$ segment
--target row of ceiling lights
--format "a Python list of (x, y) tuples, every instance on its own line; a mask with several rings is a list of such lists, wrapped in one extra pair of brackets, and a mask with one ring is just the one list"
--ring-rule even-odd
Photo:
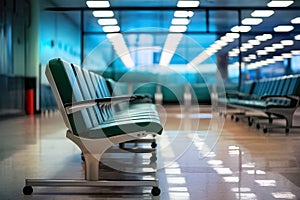
[[(275, 55), (271, 58), (266, 58), (266, 59), (254, 62), (251, 63), (247, 65), (247, 68), (249, 70), (255, 69), (272, 64), (276, 63), (277, 62), (282, 61), (286, 58), (292, 58), (292, 56), (296, 55), (300, 55), (300, 50), (292, 50), (292, 51), (285, 53), (280, 54), (282, 55)], [(239, 62), (236, 62), (232, 64), (229, 66), (235, 67), (239, 67)], [(250, 57), (255, 59), (254, 56), (256, 55), (252, 54), (248, 56), (248, 58)], [(245, 62), (242, 62), (241, 65), (243, 67), (245, 67), (246, 66)]]
[[(275, 62), (282, 61), (286, 58), (290, 58), (294, 55), (298, 55), (299, 51), (294, 51), (287, 53), (282, 53), (280, 56), (276, 55), (271, 58), (264, 59), (259, 61), (253, 62), (255, 60), (260, 56), (265, 56), (269, 54), (269, 53), (273, 53), (280, 49), (284, 49), (286, 46), (290, 46), (294, 44), (294, 40), (281, 40), (280, 43), (275, 43), (270, 46), (267, 46), (262, 49), (257, 50), (255, 54), (250, 54), (246, 57), (243, 58), (242, 66), (246, 66), (244, 62), (248, 63), (247, 68), (250, 69), (254, 69), (265, 66), (270, 64), (274, 64)], [(234, 49), (228, 53), (231, 58), (237, 56), (241, 52), (246, 52), (251, 49), (256, 45), (260, 45), (264, 41), (272, 39), (272, 34), (263, 34), (263, 35), (255, 37), (255, 40), (250, 40), (249, 39), (247, 43), (243, 43), (240, 49)], [(251, 13), (251, 17), (269, 17), (274, 14), (274, 10), (256, 10)], [(268, 7), (287, 7), (293, 4), (295, 1), (272, 1), (267, 4)], [(273, 28), (274, 32), (290, 32), (295, 28), (291, 25), (278, 25)], [(260, 24), (263, 20), (255, 20), (260, 18), (249, 18), (246, 22), (243, 19), (242, 23), (244, 25), (256, 25)], [(293, 19), (291, 21), (292, 24), (300, 24), (300, 17), (297, 17)], [(295, 40), (299, 40), (300, 34), (294, 37)], [(237, 63), (234, 63), (233, 66), (237, 66)], [(246, 32), (248, 31), (243, 31)]]
[[(228, 33), (222, 37), (214, 43), (208, 48), (189, 63), (188, 62), (188, 66), (196, 66), (229, 44), (229, 43), (234, 41), (232, 37), (228, 39), (228, 35), (241, 32), (248, 32), (252, 29), (250, 25), (257, 25), (263, 22), (263, 18), (272, 16), (275, 12), (272, 10), (256, 10), (251, 13), (252, 18), (247, 18), (243, 19), (240, 26), (235, 26), (231, 28), (232, 33)], [(255, 39), (249, 40), (245, 43), (243, 43), (241, 47), (233, 49), (229, 52), (229, 56), (232, 57), (238, 56), (240, 52), (245, 52), (251, 49), (255, 46), (262, 44), (265, 41), (272, 39), (272, 34), (264, 34), (255, 37)], [(279, 44), (274, 44), (270, 47), (267, 47), (263, 50), (259, 50), (256, 52), (258, 56), (266, 55), (270, 52), (275, 52), (276, 50), (288, 45), (293, 45), (293, 40), (284, 40)], [(287, 7), (294, 3), (294, 1), (287, 1), (273, 0), (266, 5), (269, 7)], [(274, 32), (288, 32), (293, 31), (294, 27), (290, 25), (279, 25), (274, 28)], [(256, 54), (250, 54), (248, 57), (244, 58), (245, 63), (257, 58)], [(300, 24), (300, 17), (297, 17), (293, 19), (291, 21), (292, 24)], [(300, 35), (297, 35), (293, 38), (296, 40), (300, 40)], [(262, 63), (265, 64), (265, 62)]]
[[(269, 17), (274, 14), (274, 10), (256, 10), (251, 13), (252, 18), (246, 18), (242, 20), (242, 26), (235, 26), (231, 28), (232, 33), (228, 33), (222, 37), (213, 44), (201, 54), (194, 58), (188, 65), (196, 65), (202, 62), (215, 53), (220, 50), (229, 43), (232, 42), (239, 37), (238, 32), (247, 32), (251, 30), (251, 25), (257, 25), (263, 22), (262, 18)], [(174, 17), (171, 22), (172, 22), (169, 31), (173, 33), (168, 34), (162, 53), (160, 61), (160, 65), (167, 66), (170, 62), (183, 36), (181, 33), (187, 31), (187, 26), (190, 22), (191, 18), (194, 14), (193, 11), (178, 10), (174, 12)], [(93, 16), (101, 18), (97, 21), (102, 27), (104, 32), (106, 32), (108, 37), (112, 43), (117, 53), (122, 59), (122, 55), (127, 55), (125, 59), (122, 60), (127, 67), (133, 67), (134, 63), (130, 56), (129, 52), (122, 34), (113, 32), (119, 32), (120, 28), (117, 21), (114, 17), (113, 11), (93, 11)], [(261, 43), (259, 37), (269, 36), (269, 34), (264, 34), (264, 35), (256, 37), (256, 40), (250, 40), (246, 43), (242, 44), (241, 51), (247, 51), (252, 48), (252, 47)], [(89, 8), (106, 8), (110, 7), (109, 1), (86, 1)], [(199, 7), (200, 2), (195, 0), (187, 1), (179, 0), (176, 7)], [(292, 4), (294, 1), (282, 1), (274, 0), (268, 3), (268, 7), (286, 7)], [(293, 26), (287, 25), (281, 25), (274, 28), (274, 32), (285, 32), (293, 30)], [(228, 53), (231, 56), (236, 56), (240, 51), (235, 49)], [(300, 16), (290, 21), (292, 24), (296, 24), (300, 23)], [(271, 52), (271, 47), (266, 47), (265, 52)], [(258, 54), (263, 55), (265, 50), (259, 50)], [(300, 35), (296, 35), (294, 39), (299, 39)]]
[[(118, 22), (116, 18), (114, 18), (114, 12), (110, 10), (106, 10), (102, 11), (93, 11), (93, 16), (100, 19), (98, 19), (98, 24), (101, 26), (107, 37), (111, 43), (115, 51), (118, 56), (122, 61), (127, 68), (132, 68), (136, 65), (135, 64), (129, 52), (129, 50), (127, 46), (123, 36), (120, 32), (120, 28), (118, 24)], [(106, 0), (107, 1), (86, 1), (87, 6), (90, 8), (108, 8), (110, 7), (110, 3)]]
[[(190, 22), (192, 17), (193, 17), (194, 13), (193, 11), (185, 10), (178, 10), (174, 12), (174, 17), (171, 21), (171, 25), (168, 32), (172, 32), (167, 35), (167, 36), (161, 55), (159, 64), (162, 66), (168, 66), (183, 36), (181, 33), (186, 31), (187, 30), (187, 26)], [(192, 0), (186, 1), (180, 0), (176, 3), (178, 8), (187, 7), (198, 7), (200, 3), (199, 1)]]
[[(183, 35), (178, 33), (185, 32), (192, 16), (194, 15), (193, 11), (178, 10), (174, 12), (174, 17), (171, 22), (172, 24), (168, 30), (176, 34), (168, 34), (162, 53), (160, 61), (160, 65), (167, 66), (170, 62), (177, 48), (177, 47), (181, 40)], [(118, 37), (108, 37), (112, 43), (118, 55), (120, 56), (120, 53), (123, 53), (123, 58), (127, 54), (126, 59), (122, 60), (127, 68), (135, 66), (132, 60), (129, 55), (130, 55), (122, 34), (116, 32), (120, 32), (120, 28), (117, 21), (114, 17), (113, 11), (93, 11), (94, 17), (101, 18), (97, 21), (102, 27), (103, 31), (107, 33), (107, 35), (114, 35)], [(89, 8), (106, 8), (110, 7), (109, 1), (87, 1), (86, 3)], [(199, 1), (191, 0), (179, 0), (177, 3), (177, 7), (198, 7), (200, 3)], [(120, 41), (120, 39), (122, 44), (120, 48), (120, 43), (114, 41)], [(126, 52), (122, 52), (122, 50)], [(124, 44), (126, 47), (125, 49)]]

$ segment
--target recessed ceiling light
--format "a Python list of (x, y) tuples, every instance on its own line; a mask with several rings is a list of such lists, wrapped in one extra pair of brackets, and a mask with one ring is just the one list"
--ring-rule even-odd
[(272, 39), (272, 35), (270, 34), (263, 34), (263, 38), (264, 37), (267, 39)]
[(296, 35), (295, 38), (294, 36), (295, 40), (300, 40), (300, 34)]
[(120, 33), (110, 33), (106, 34), (106, 37), (109, 39), (113, 38), (122, 37), (122, 34)]
[(214, 49), (218, 50), (222, 49), (222, 46), (216, 43), (215, 43), (211, 45), (211, 48)]
[(241, 23), (244, 25), (257, 25), (263, 22), (264, 21), (260, 18), (247, 18), (243, 19)]
[(117, 25), (118, 22), (117, 21), (115, 18), (102, 18), (98, 20), (98, 24), (103, 26), (106, 25)]
[(250, 54), (248, 57), (251, 59), (256, 59), (257, 58), (255, 54)]
[(263, 66), (268, 65), (268, 62), (264, 60), (259, 62), (261, 63), (260, 64)]
[(246, 57), (242, 59), (244, 60), (242, 61), (246, 62), (250, 62), (252, 60), (250, 58)]
[(295, 28), (293, 26), (289, 25), (280, 25), (275, 27), (274, 26), (274, 31), (277, 32), (289, 32), (293, 30)]
[(268, 64), (274, 64), (275, 62), (275, 60), (271, 58), (270, 58), (266, 60)]
[(257, 55), (267, 55), (268, 54), (267, 51), (263, 50), (258, 50), (256, 51)]
[(252, 45), (248, 43), (243, 43), (242, 46), (243, 47), (247, 49), (249, 49), (253, 48), (253, 45)]
[(282, 39), (281, 44), (285, 46), (290, 46), (294, 44), (294, 41), (292, 40), (283, 40)]
[(300, 24), (300, 17), (297, 17), (293, 19), (291, 21), (292, 24)]
[(292, 56), (292, 54), (290, 53), (282, 53), (282, 57), (285, 58), (291, 58)]
[(219, 40), (215, 42), (217, 44), (223, 47), (224, 45), (225, 47), (228, 43), (227, 42), (222, 40)]
[(220, 39), (227, 42), (233, 42), (234, 40), (234, 38), (231, 38), (226, 36), (222, 36)]
[(265, 47), (264, 49), (268, 52), (275, 52), (277, 50), (273, 47)]
[(110, 7), (110, 5), (109, 1), (86, 1), (87, 6), (90, 8), (105, 8)]
[(294, 55), (300, 55), (300, 50), (293, 50), (290, 52)]
[(104, 32), (119, 32), (120, 31), (120, 27), (118, 26), (103, 26), (102, 28)]
[(180, 0), (179, 2), (178, 0), (177, 7), (198, 7), (199, 5), (199, 1), (186, 1)]
[(244, 47), (240, 47), (240, 51), (242, 52), (246, 52), (248, 49)]
[(175, 11), (174, 13), (174, 17), (192, 17), (194, 14), (194, 12), (192, 11)]
[(171, 23), (174, 25), (185, 25), (189, 24), (190, 20), (186, 18), (173, 18)]
[(258, 40), (249, 40), (248, 43), (252, 45), (260, 45), (262, 43)]
[(274, 11), (272, 10), (256, 10), (252, 12), (251, 15), (253, 17), (269, 17), (274, 14)]
[(284, 60), (283, 56), (275, 56), (272, 58), (276, 61), (280, 61)]
[(282, 1), (278, 0), (274, 0), (270, 2), (266, 5), (269, 7), (287, 7), (294, 3), (294, 1), (290, 1), (284, 0), (285, 1), (280, 0)]
[(93, 11), (93, 16), (96, 17), (113, 17), (114, 15), (113, 11)]
[(236, 39), (240, 37), (240, 34), (238, 33), (226, 33), (226, 36), (232, 38)]
[(240, 50), (237, 48), (231, 50), (233, 51), (231, 52), (240, 53)]
[(281, 44), (277, 43), (272, 45), (275, 49), (283, 49), (285, 47)]
[(227, 54), (231, 57), (235, 57), (239, 55), (238, 54), (234, 52), (229, 52), (229, 54)]
[(187, 28), (186, 26), (174, 26), (172, 25), (169, 29), (170, 32), (184, 32), (188, 29)]
[(251, 30), (251, 26), (235, 26), (231, 28), (231, 31), (234, 32), (249, 32)]
[(259, 35), (254, 38), (257, 40), (262, 41), (266, 41), (270, 39), (272, 39), (272, 35), (270, 34), (262, 34), (264, 35)]

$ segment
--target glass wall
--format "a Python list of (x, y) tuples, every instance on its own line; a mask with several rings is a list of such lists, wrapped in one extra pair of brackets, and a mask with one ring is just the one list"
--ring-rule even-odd
[[(120, 8), (105, 12), (100, 9), (90, 9), (68, 11), (62, 14), (72, 21), (72, 28), (66, 26), (60, 28), (65, 32), (60, 32), (59, 23), (65, 24), (63, 17), (55, 16), (54, 24), (55, 32), (49, 34), (63, 36), (55, 42), (59, 49), (68, 49), (68, 44), (63, 44), (65, 36), (70, 35), (77, 37), (77, 45), (73, 43), (73, 57), (64, 56), (73, 62), (81, 64), (88, 69), (100, 73), (105, 77), (128, 84), (128, 92), (133, 90), (135, 84), (154, 82), (171, 87), (177, 88), (181, 96), (186, 92), (188, 83), (189, 88), (198, 87), (195, 97), (195, 101), (210, 103), (210, 92), (217, 81), (217, 77), (221, 77), (226, 90), (237, 90), (244, 81), (286, 75), (299, 72), (297, 65), (299, 50), (296, 49), (300, 42), (295, 38), (300, 26), (295, 26), (293, 32), (275, 31), (276, 19), (283, 19), (282, 23), (289, 25), (292, 19), (297, 17), (297, 8), (288, 10), (275, 8), (269, 16), (261, 16), (260, 9), (232, 7), (228, 6), (223, 9), (212, 7), (179, 12), (174, 9), (153, 9), (145, 7), (134, 11), (134, 7)], [(53, 45), (52, 40), (45, 40), (44, 47), (49, 48)], [(185, 24), (182, 30), (174, 30), (175, 25)], [(107, 23), (114, 23), (108, 27)], [(53, 55), (59, 53), (51, 51)], [(204, 95), (207, 99), (201, 99)], [(163, 86), (159, 90), (163, 91)]]

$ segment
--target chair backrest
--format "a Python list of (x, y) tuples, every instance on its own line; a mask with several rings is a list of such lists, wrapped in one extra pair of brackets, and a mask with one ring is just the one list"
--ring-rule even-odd
[[(106, 83), (104, 78), (101, 76), (92, 72), (90, 72), (89, 75), (91, 82), (96, 93), (95, 92), (95, 97), (98, 98), (112, 97), (111, 96), (109, 92), (108, 87)], [(106, 106), (104, 107), (99, 107), (99, 110), (100, 108), (102, 114), (103, 120), (105, 120), (112, 117), (114, 112), (112, 107), (110, 106)], [(88, 76), (87, 74), (86, 76)]]
[(243, 83), (241, 87), (240, 92), (244, 94), (250, 94), (248, 95), (252, 94), (256, 83), (255, 81), (247, 81), (243, 82)]
[(289, 86), (287, 93), (287, 95), (298, 96), (300, 96), (300, 77), (299, 75), (296, 75), (292, 76), (290, 85)]
[[(89, 78), (85, 78), (82, 70), (79, 66), (74, 66), (76, 65), (71, 64), (72, 68), (81, 91), (83, 98), (83, 100), (91, 100), (95, 99), (94, 96), (94, 92), (90, 92), (92, 91), (92, 89), (89, 84), (88, 86)], [(102, 117), (99, 109), (97, 105), (87, 109), (89, 114), (90, 119), (93, 125), (94, 126), (98, 126), (102, 121), (103, 123), (103, 119)]]
[(91, 119), (91, 113), (89, 109), (83, 109), (77, 112), (71, 114), (67, 114), (64, 108), (65, 103), (66, 104), (83, 101), (84, 97), (82, 93), (79, 85), (71, 65), (59, 59), (54, 59), (49, 61), (49, 63), (46, 68), (46, 75), (54, 94), (60, 111), (66, 125), (73, 133), (77, 135), (82, 132), (86, 132), (93, 127), (94, 123)]

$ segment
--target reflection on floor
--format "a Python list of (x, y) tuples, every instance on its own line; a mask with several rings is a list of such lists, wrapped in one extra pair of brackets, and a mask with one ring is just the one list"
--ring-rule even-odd
[[(66, 129), (58, 113), (51, 113), (43, 116), (27, 117), (21, 117), (0, 121), (1, 138), (0, 143), (0, 199), (155, 199), (165, 200), (172, 199), (210, 200), (257, 199), (300, 199), (300, 137), (299, 130), (291, 130), (290, 135), (286, 137), (282, 130), (266, 135), (243, 122), (233, 122), (229, 118), (225, 120), (216, 113), (211, 113), (210, 108), (190, 108), (189, 111), (174, 106), (165, 108), (160, 108), (165, 126), (165, 130), (161, 138), (157, 138), (158, 144), (156, 153), (157, 163), (150, 162), (152, 154), (135, 154), (127, 152), (119, 152), (117, 147), (110, 149), (104, 156), (100, 169), (100, 178), (124, 177), (121, 173), (117, 173), (116, 169), (131, 172), (129, 178), (141, 178), (141, 172), (146, 172), (147, 177), (153, 175), (154, 169), (157, 169), (157, 176), (162, 193), (159, 197), (152, 197), (149, 192), (151, 188), (110, 187), (96, 188), (35, 188), (32, 196), (23, 196), (22, 191), (25, 178), (66, 179), (80, 179), (84, 178), (83, 163), (80, 157), (80, 151), (72, 142), (65, 138)], [(149, 147), (149, 144), (137, 144), (141, 147)]]

